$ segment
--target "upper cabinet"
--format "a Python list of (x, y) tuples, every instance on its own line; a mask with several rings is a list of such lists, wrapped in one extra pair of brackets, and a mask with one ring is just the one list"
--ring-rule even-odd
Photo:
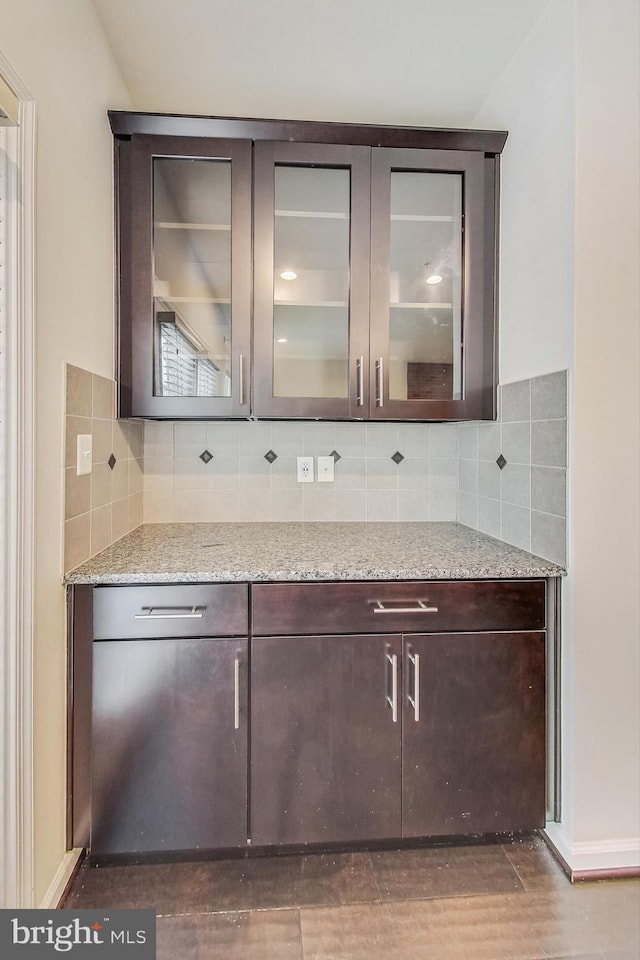
[(110, 113), (115, 138), (118, 197), (119, 336), (120, 415), (174, 419), (232, 417), (423, 420), (492, 419), (495, 415), (495, 293), (499, 154), (506, 139), (505, 133)]
[(251, 300), (251, 145), (248, 141), (139, 135), (118, 146), (120, 315), (120, 416), (168, 418), (247, 417), (250, 413), (249, 395)]

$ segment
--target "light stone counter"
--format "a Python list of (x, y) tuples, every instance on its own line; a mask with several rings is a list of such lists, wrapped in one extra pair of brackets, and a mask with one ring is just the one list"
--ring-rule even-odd
[(67, 574), (64, 583), (125, 584), (255, 581), (479, 579), (544, 578), (564, 575), (564, 568), (455, 522), (349, 523), (291, 522), (285, 523), (183, 523), (142, 525), (104, 551)]

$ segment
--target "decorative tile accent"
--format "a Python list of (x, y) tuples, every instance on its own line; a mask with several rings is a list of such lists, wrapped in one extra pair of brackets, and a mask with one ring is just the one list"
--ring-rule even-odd
[(200, 458), (206, 465), (213, 459), (213, 455), (206, 449), (200, 454)]
[(332, 456), (334, 460), (335, 463), (342, 459), (340, 454), (334, 449), (331, 453), (330, 456)]
[(403, 455), (398, 451), (397, 451), (392, 455), (391, 459), (398, 465), (405, 459)]
[(271, 449), (267, 451), (268, 452), (264, 455), (264, 459), (268, 461), (270, 464), (274, 462), (277, 459), (278, 455)]
[(113, 453), (112, 452), (107, 462), (112, 472), (114, 468), (117, 462), (117, 461)]
[(497, 459), (496, 458), (496, 463), (500, 469), (502, 471), (507, 464), (507, 461), (501, 453)]

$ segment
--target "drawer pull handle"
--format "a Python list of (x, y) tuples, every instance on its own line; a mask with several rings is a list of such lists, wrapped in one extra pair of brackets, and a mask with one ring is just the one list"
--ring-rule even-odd
[(407, 695), (410, 704), (413, 708), (414, 712), (414, 718), (415, 722), (419, 722), (420, 716), (420, 675), (419, 654), (413, 654), (409, 651), (408, 658), (414, 669), (414, 682), (413, 697), (409, 694)]
[(398, 668), (398, 659), (396, 654), (391, 655), (387, 654), (387, 660), (391, 665), (391, 696), (387, 695), (386, 700), (391, 709), (392, 715), (392, 720), (395, 724), (398, 719)]
[[(166, 608), (158, 607), (143, 607), (143, 613), (134, 615), (134, 619), (139, 620), (159, 620), (182, 619), (202, 619), (206, 607), (199, 607), (194, 605), (193, 607), (187, 607), (183, 608), (177, 607), (170, 607)], [(169, 613), (154, 613), (153, 610), (172, 610), (176, 611), (184, 609), (189, 612), (181, 613), (177, 612)]]
[(234, 729), (238, 731), (240, 724), (240, 660), (236, 657), (234, 661)]
[[(377, 604), (372, 611), (376, 614), (391, 614), (398, 613), (402, 614), (413, 613), (438, 613), (438, 607), (434, 606), (428, 606), (428, 601), (419, 600), (415, 601), (418, 606), (405, 606), (401, 607), (395, 606), (385, 606), (389, 601), (379, 601), (373, 601)], [(412, 601), (406, 601), (408, 604)]]

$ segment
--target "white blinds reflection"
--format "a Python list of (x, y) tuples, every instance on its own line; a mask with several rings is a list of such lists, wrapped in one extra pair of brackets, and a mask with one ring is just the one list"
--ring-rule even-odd
[(162, 321), (158, 322), (159, 347), (159, 395), (173, 397), (188, 396), (211, 397), (220, 395), (218, 391), (220, 372), (211, 359), (201, 356), (187, 336), (180, 330), (175, 322)]

